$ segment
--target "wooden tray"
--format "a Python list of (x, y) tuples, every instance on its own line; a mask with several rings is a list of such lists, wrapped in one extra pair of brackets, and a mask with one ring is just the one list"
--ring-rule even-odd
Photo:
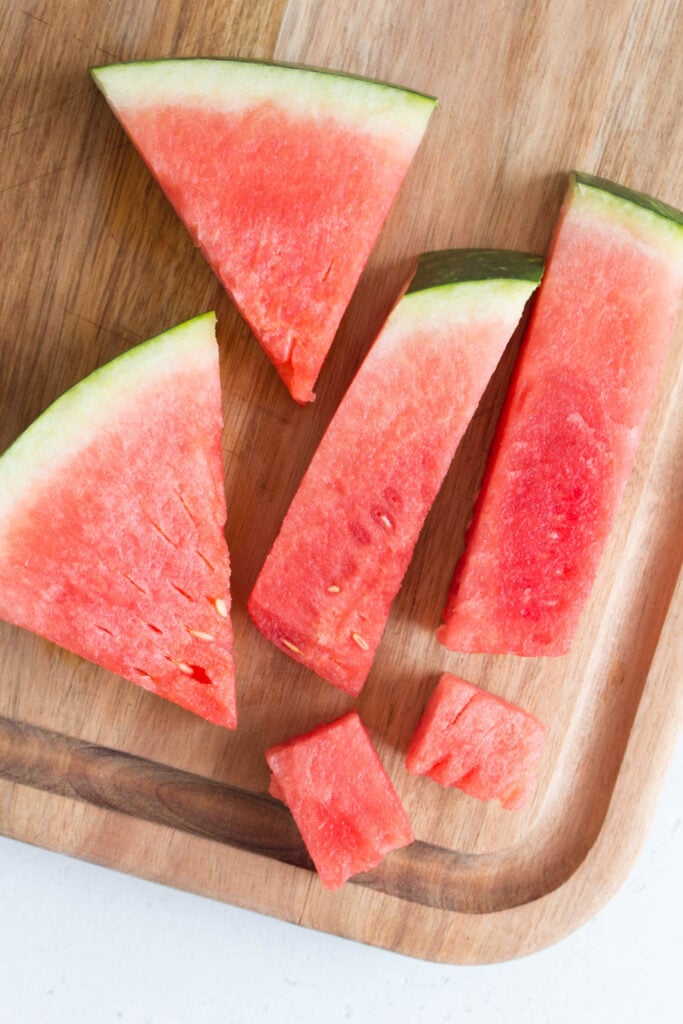
[[(465, 963), (513, 958), (557, 940), (590, 916), (618, 887), (640, 847), (680, 722), (681, 594), (676, 588), (683, 539), (680, 479), (683, 329), (678, 331), (625, 500), (571, 656), (550, 660), (449, 654), (433, 640), (515, 351), (513, 343), (462, 446), (424, 530), (366, 688), (356, 704), (266, 643), (247, 618), (244, 603), (308, 460), (419, 250), (456, 244), (545, 250), (571, 166), (601, 174), (683, 205), (681, 99), (683, 15), (679, 2), (390, 1), (139, 3), (134, 7), (96, 0), (2, 2), (0, 6), (1, 95), (0, 450), (67, 386), (138, 341), (213, 306), (218, 312), (224, 390), (227, 534), (232, 554), (240, 726), (235, 734), (219, 729), (25, 632), (0, 622), (0, 827), (7, 835), (297, 922), (425, 958)], [(197, 54), (274, 57), (390, 79), (439, 96), (441, 104), (342, 325), (310, 408), (296, 408), (90, 81), (87, 65), (125, 59)], [(319, 886), (288, 813), (268, 796), (264, 748), (357, 705), (413, 821), (419, 841), (333, 895)], [(448, 668), (535, 712), (550, 728), (537, 795), (525, 812), (506, 812), (408, 776), (402, 765), (406, 745), (438, 674)]]

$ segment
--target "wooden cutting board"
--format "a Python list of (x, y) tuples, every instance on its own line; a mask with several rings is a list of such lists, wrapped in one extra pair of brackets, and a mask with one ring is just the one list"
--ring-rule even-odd
[[(0, 7), (0, 451), (64, 388), (141, 340), (209, 308), (217, 308), (224, 389), (227, 535), (232, 554), (240, 725), (236, 734), (217, 728), (23, 631), (0, 622), (0, 830), (7, 835), (328, 931), (425, 958), (465, 963), (513, 958), (557, 940), (589, 917), (618, 888), (641, 845), (681, 719), (681, 483), (681, 322), (631, 481), (573, 652), (556, 660), (446, 653), (433, 639), (514, 355), (514, 342), (481, 406), (423, 532), (369, 681), (357, 704), (270, 646), (249, 622), (244, 604), (304, 468), (418, 251), (449, 246), (494, 246), (545, 251), (571, 167), (608, 176), (681, 207), (683, 9), (677, 0), (421, 0), (294, 0), (110, 3), (105, 0), (2, 0)], [(173, 55), (246, 56), (300, 62), (387, 79), (440, 97), (439, 108), (348, 311), (320, 379), (316, 404), (296, 407), (90, 81), (89, 64)], [(321, 889), (287, 812), (268, 797), (264, 748), (357, 705), (415, 825), (418, 841), (335, 894)], [(537, 794), (528, 809), (513, 814), (407, 775), (402, 762), (409, 738), (439, 672), (448, 669), (530, 709), (550, 726)]]

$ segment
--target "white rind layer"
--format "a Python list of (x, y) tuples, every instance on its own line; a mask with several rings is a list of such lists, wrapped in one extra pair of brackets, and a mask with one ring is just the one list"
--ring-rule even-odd
[[(447, 324), (449, 329), (458, 324), (470, 324), (474, 321), (489, 322), (495, 321), (505, 324), (511, 335), (522, 314), (525, 304), (538, 286), (538, 282), (505, 278), (496, 278), (474, 281), (455, 282), (406, 294), (394, 308), (383, 329), (381, 348), (384, 355), (390, 346), (399, 345), (404, 337), (412, 335), (417, 331), (440, 333)], [(373, 354), (371, 348), (368, 358)]]
[(27, 500), (38, 485), (56, 473), (110, 424), (115, 424), (124, 410), (136, 403), (152, 383), (171, 377), (184, 370), (201, 371), (218, 367), (218, 352), (215, 337), (215, 314), (210, 312), (179, 325), (139, 345), (96, 370), (61, 396), (39, 416), (0, 457), (0, 544), (3, 536), (3, 524), (9, 525), (10, 515)]
[(677, 275), (683, 276), (683, 226), (671, 219), (599, 187), (574, 179), (568, 191), (563, 214), (572, 209), (625, 232), (630, 238), (649, 252), (657, 251), (665, 258)]
[(216, 60), (199, 58), (126, 63), (93, 68), (91, 74), (113, 109), (119, 114), (168, 104), (237, 113), (265, 104), (274, 104), (297, 117), (329, 120), (374, 138), (388, 139), (411, 155), (418, 147), (436, 102), (433, 98), (390, 85), (325, 71), (234, 60)]

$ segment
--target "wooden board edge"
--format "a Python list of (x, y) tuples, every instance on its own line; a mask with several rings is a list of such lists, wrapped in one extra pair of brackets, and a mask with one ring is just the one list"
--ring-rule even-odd
[[(326, 902), (307, 898), (302, 891), (293, 903), (262, 895), (272, 887), (259, 884), (259, 876), (283, 875), (285, 891), (293, 873), (307, 889), (314, 880), (308, 872), (235, 848), (221, 848), (220, 857), (226, 867), (221, 881), (199, 881), (178, 871), (178, 861), (164, 862), (158, 870), (145, 870), (132, 854), (129, 841), (119, 848), (110, 842), (94, 844), (84, 852), (69, 842), (70, 829), (53, 827), (36, 838), (29, 821), (3, 822), (3, 833), (14, 838), (163, 884), (423, 959), (462, 964), (489, 963), (518, 958), (558, 942), (583, 924), (607, 903), (628, 875), (640, 851), (656, 805), (657, 797), (673, 754), (683, 710), (683, 696), (674, 668), (680, 661), (683, 626), (683, 577), (678, 585), (648, 677), (605, 821), (589, 854), (564, 883), (545, 895), (521, 906), (480, 914), (420, 907), (433, 924), (428, 944), (423, 933), (404, 929), (393, 935), (376, 935), (366, 921), (379, 920), (388, 903), (401, 904), (400, 898), (368, 889), (362, 894), (370, 913), (335, 928), (325, 927)], [(92, 805), (86, 809), (100, 822), (96, 831), (112, 836), (124, 820), (120, 813)], [(68, 818), (70, 799), (64, 796), (45, 794), (46, 804), (54, 826), (60, 817)], [(131, 828), (157, 837), (168, 833), (168, 827), (130, 818)], [(180, 845), (205, 843), (215, 860), (215, 841), (174, 831)], [(442, 945), (433, 948), (433, 932), (443, 936)], [(649, 764), (649, 773), (644, 778), (642, 764)], [(21, 790), (21, 784), (4, 782)]]

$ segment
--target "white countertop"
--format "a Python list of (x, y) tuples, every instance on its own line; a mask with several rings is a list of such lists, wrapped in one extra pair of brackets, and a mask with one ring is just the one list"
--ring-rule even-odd
[(0, 1024), (220, 1024), (388, 1022), (459, 1022), (521, 1024), (672, 1024), (683, 1019), (683, 910), (681, 870), (683, 863), (683, 744), (679, 747), (664, 786), (653, 826), (634, 871), (615, 898), (591, 922), (552, 948), (515, 962), (481, 967), (446, 966), (418, 961), (309, 930), (122, 875), (0, 837)]

